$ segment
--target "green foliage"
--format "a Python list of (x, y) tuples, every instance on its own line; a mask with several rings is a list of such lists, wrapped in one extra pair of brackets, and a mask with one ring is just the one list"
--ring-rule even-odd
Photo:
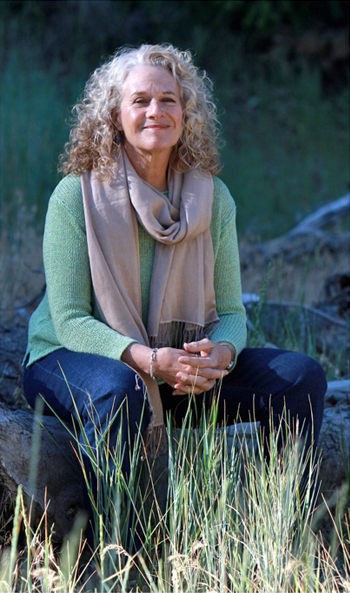
[[(58, 179), (55, 174), (58, 152), (67, 136), (67, 132), (64, 128), (66, 106), (60, 95), (55, 79), (55, 72), (48, 73), (40, 67), (40, 58), (31, 52), (27, 54), (14, 50), (9, 54), (2, 78), (3, 91), (0, 98), (1, 120), (1, 174), (0, 183), (3, 209), (10, 209), (12, 204), (20, 199), (29, 204), (34, 204), (41, 210), (45, 209), (55, 179)], [(21, 72), (20, 76), (13, 73)], [(33, 61), (36, 67), (32, 67)]]
[(64, 2), (7, 0), (0, 3), (2, 93), (1, 98), (1, 188), (3, 222), (16, 212), (19, 196), (24, 203), (37, 206), (41, 224), (48, 198), (58, 178), (56, 172), (57, 159), (68, 136), (68, 127), (65, 122), (91, 71), (120, 45), (147, 42), (171, 42), (180, 47), (192, 49), (197, 64), (206, 69), (214, 82), (222, 114), (223, 136), (227, 143), (223, 156), (224, 167), (222, 175), (239, 205), (239, 226), (242, 231), (268, 237), (285, 230), (316, 205), (344, 194), (349, 180), (348, 95), (348, 78), (339, 73), (340, 91), (335, 95), (325, 96), (322, 64), (305, 63), (291, 59), (288, 47), (280, 44), (277, 52), (267, 53), (274, 43), (272, 35), (286, 25), (291, 27), (294, 35), (320, 23), (343, 27), (349, 3), (341, 1), (308, 2), (260, 0), (212, 0), (190, 2), (134, 0), (129, 1), (71, 0)]
[[(221, 176), (228, 186), (237, 203), (239, 231), (267, 238), (285, 231), (318, 205), (344, 194), (347, 190), (349, 154), (347, 90), (334, 97), (324, 97), (319, 71), (305, 67), (298, 72), (286, 62), (267, 65), (258, 64), (247, 70), (240, 68), (245, 56), (241, 42), (230, 40), (230, 60), (219, 64), (209, 75), (214, 78), (221, 114), (223, 138), (227, 141), (222, 157), (224, 166)], [(2, 221), (14, 224), (19, 202), (36, 207), (40, 224), (42, 224), (48, 198), (58, 180), (56, 169), (58, 158), (68, 137), (69, 129), (66, 122), (69, 118), (70, 108), (82, 90), (89, 71), (86, 62), (77, 60), (67, 72), (62, 63), (53, 58), (48, 69), (39, 47), (24, 40), (16, 46), (8, 47), (2, 70), (1, 125), (0, 187), (2, 199)], [(206, 44), (201, 29), (194, 27), (193, 34), (199, 54), (206, 54)]]
[(271, 34), (287, 24), (299, 32), (318, 22), (342, 26), (349, 5), (343, 1), (302, 3), (291, 0), (278, 1), (209, 0), (204, 4), (198, 1), (182, 2), (156, 0), (108, 1), (97, 0), (56, 2), (31, 0), (24, 2), (14, 0), (0, 3), (2, 93), (0, 100), (1, 145), (0, 178), (2, 228), (15, 225), (19, 204), (37, 208), (39, 225), (42, 224), (48, 198), (58, 179), (56, 171), (57, 160), (70, 131), (66, 122), (90, 72), (120, 45), (144, 42), (170, 42), (194, 52), (196, 63), (207, 70), (214, 82), (221, 113), (222, 134), (227, 144), (222, 156), (224, 167), (221, 175), (237, 201), (239, 231), (265, 239), (285, 231), (316, 206), (345, 193), (349, 179), (349, 145), (348, 78), (340, 73), (341, 84), (336, 93), (325, 93), (323, 65), (290, 59), (288, 46), (281, 45), (276, 53), (267, 51), (273, 42)]
[[(184, 31), (195, 22), (202, 28), (220, 27), (221, 34), (231, 30), (247, 33), (253, 37), (256, 33), (261, 34), (266, 38), (280, 29), (281, 25), (288, 25), (299, 30), (307, 29), (315, 21), (323, 26), (343, 27), (349, 8), (347, 0), (324, 0), (320, 2), (301, 2), (294, 0), (206, 0), (205, 9), (202, 0), (192, 0), (179, 3), (174, 0), (132, 0), (126, 2), (122, 0), (87, 0), (66, 0), (63, 8), (61, 3), (48, 0), (6, 0), (0, 3), (3, 21), (13, 18), (21, 20), (38, 36), (45, 40), (45, 30), (49, 29), (50, 36), (58, 37), (57, 21), (69, 28), (69, 21), (73, 21), (78, 38), (88, 26), (87, 21), (94, 17), (95, 37), (88, 40), (94, 49), (110, 37), (114, 24), (114, 44), (118, 45), (120, 39), (125, 39), (120, 43), (130, 43), (129, 37), (141, 34), (155, 38), (161, 39), (170, 35), (177, 38), (179, 42)], [(77, 39), (69, 40), (67, 35), (67, 43), (76, 43)]]
[(349, 127), (348, 92), (341, 93), (335, 98), (324, 97), (321, 88), (320, 73), (306, 67), (295, 73), (285, 64), (275, 64), (275, 71), (270, 71), (267, 76), (257, 70), (255, 78), (251, 75), (238, 77), (230, 89), (234, 108), (226, 111), (224, 118), (224, 129), (227, 145), (223, 160), (224, 166), (222, 176), (237, 199), (239, 210), (239, 222), (243, 229), (264, 238), (283, 233), (323, 202), (329, 201), (346, 193), (349, 175), (349, 148), (348, 133)]

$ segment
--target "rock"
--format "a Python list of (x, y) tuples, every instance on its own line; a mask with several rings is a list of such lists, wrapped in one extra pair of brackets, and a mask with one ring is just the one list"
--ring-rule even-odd
[(333, 381), (328, 383), (328, 388), (327, 392), (325, 396), (325, 407), (333, 407), (339, 405), (345, 405), (350, 406), (350, 380), (340, 380), (338, 381)]
[(23, 324), (18, 321), (10, 325), (0, 327), (1, 338), (0, 349), (0, 402), (5, 402), (8, 406), (16, 408), (26, 406), (22, 393), (21, 378), (21, 365), (25, 353), (27, 340), (27, 324)]
[(333, 274), (325, 280), (324, 287), (324, 292), (323, 299), (317, 306), (322, 309), (336, 314), (336, 315), (343, 316), (349, 315), (350, 311), (350, 271), (341, 273)]

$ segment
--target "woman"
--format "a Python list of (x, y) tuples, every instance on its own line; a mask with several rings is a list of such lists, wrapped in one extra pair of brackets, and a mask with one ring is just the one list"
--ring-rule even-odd
[[(31, 318), (23, 384), (27, 400), (33, 407), (39, 392), (64, 421), (80, 415), (90, 447), (96, 447), (96, 420), (102, 428), (109, 426), (111, 448), (118, 440), (131, 446), (140, 428), (150, 450), (158, 449), (167, 411), (179, 426), (186, 413), (192, 392), (198, 409), (210, 406), (216, 382), (223, 379), (218, 399), (219, 422), (234, 422), (238, 415), (244, 421), (256, 417), (268, 438), (270, 410), (277, 427), (285, 405), (292, 425), (298, 418), (309, 443), (318, 441), (326, 382), (323, 371), (315, 361), (298, 353), (266, 349), (246, 349), (246, 315), (242, 302), (235, 220), (236, 206), (226, 187), (218, 178), (217, 123), (209, 79), (194, 66), (189, 52), (181, 52), (170, 45), (143, 45), (137, 49), (123, 49), (89, 78), (82, 102), (75, 107), (77, 120), (61, 166), (65, 175), (50, 199), (44, 237), (44, 261), (47, 285), (45, 297)], [(122, 468), (127, 475), (130, 462), (125, 454)], [(129, 413), (121, 413), (127, 404)]]

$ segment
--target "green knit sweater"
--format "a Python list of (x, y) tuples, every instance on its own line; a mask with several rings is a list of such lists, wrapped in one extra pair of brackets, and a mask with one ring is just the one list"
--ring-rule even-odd
[[(119, 333), (100, 321), (94, 297), (91, 280), (80, 177), (68, 174), (57, 186), (50, 199), (45, 226), (43, 250), (47, 290), (43, 299), (30, 319), (26, 364), (29, 365), (63, 346), (72, 351), (96, 354), (119, 360), (124, 350), (136, 340)], [(235, 219), (236, 209), (235, 204), (227, 188), (219, 179), (214, 178), (214, 198), (212, 210), (211, 232), (214, 252), (214, 282), (217, 310), (220, 322), (212, 336), (213, 341), (229, 341), (234, 345), (238, 353), (244, 348), (246, 340), (246, 316), (242, 302), (240, 272)], [(142, 304), (142, 313), (144, 324), (147, 319), (150, 283), (155, 249), (155, 241), (139, 224), (139, 238)]]

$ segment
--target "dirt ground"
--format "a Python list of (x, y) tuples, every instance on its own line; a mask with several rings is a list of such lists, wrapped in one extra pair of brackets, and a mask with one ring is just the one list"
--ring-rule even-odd
[(240, 248), (241, 262), (242, 288), (244, 293), (255, 293), (259, 295), (262, 290), (266, 299), (281, 301), (293, 301), (315, 306), (327, 299), (327, 288), (330, 278), (336, 274), (348, 273), (350, 268), (349, 233), (343, 232), (333, 234), (322, 240), (308, 235), (302, 236), (291, 241), (282, 241), (278, 239), (265, 243), (252, 244), (241, 241)]

